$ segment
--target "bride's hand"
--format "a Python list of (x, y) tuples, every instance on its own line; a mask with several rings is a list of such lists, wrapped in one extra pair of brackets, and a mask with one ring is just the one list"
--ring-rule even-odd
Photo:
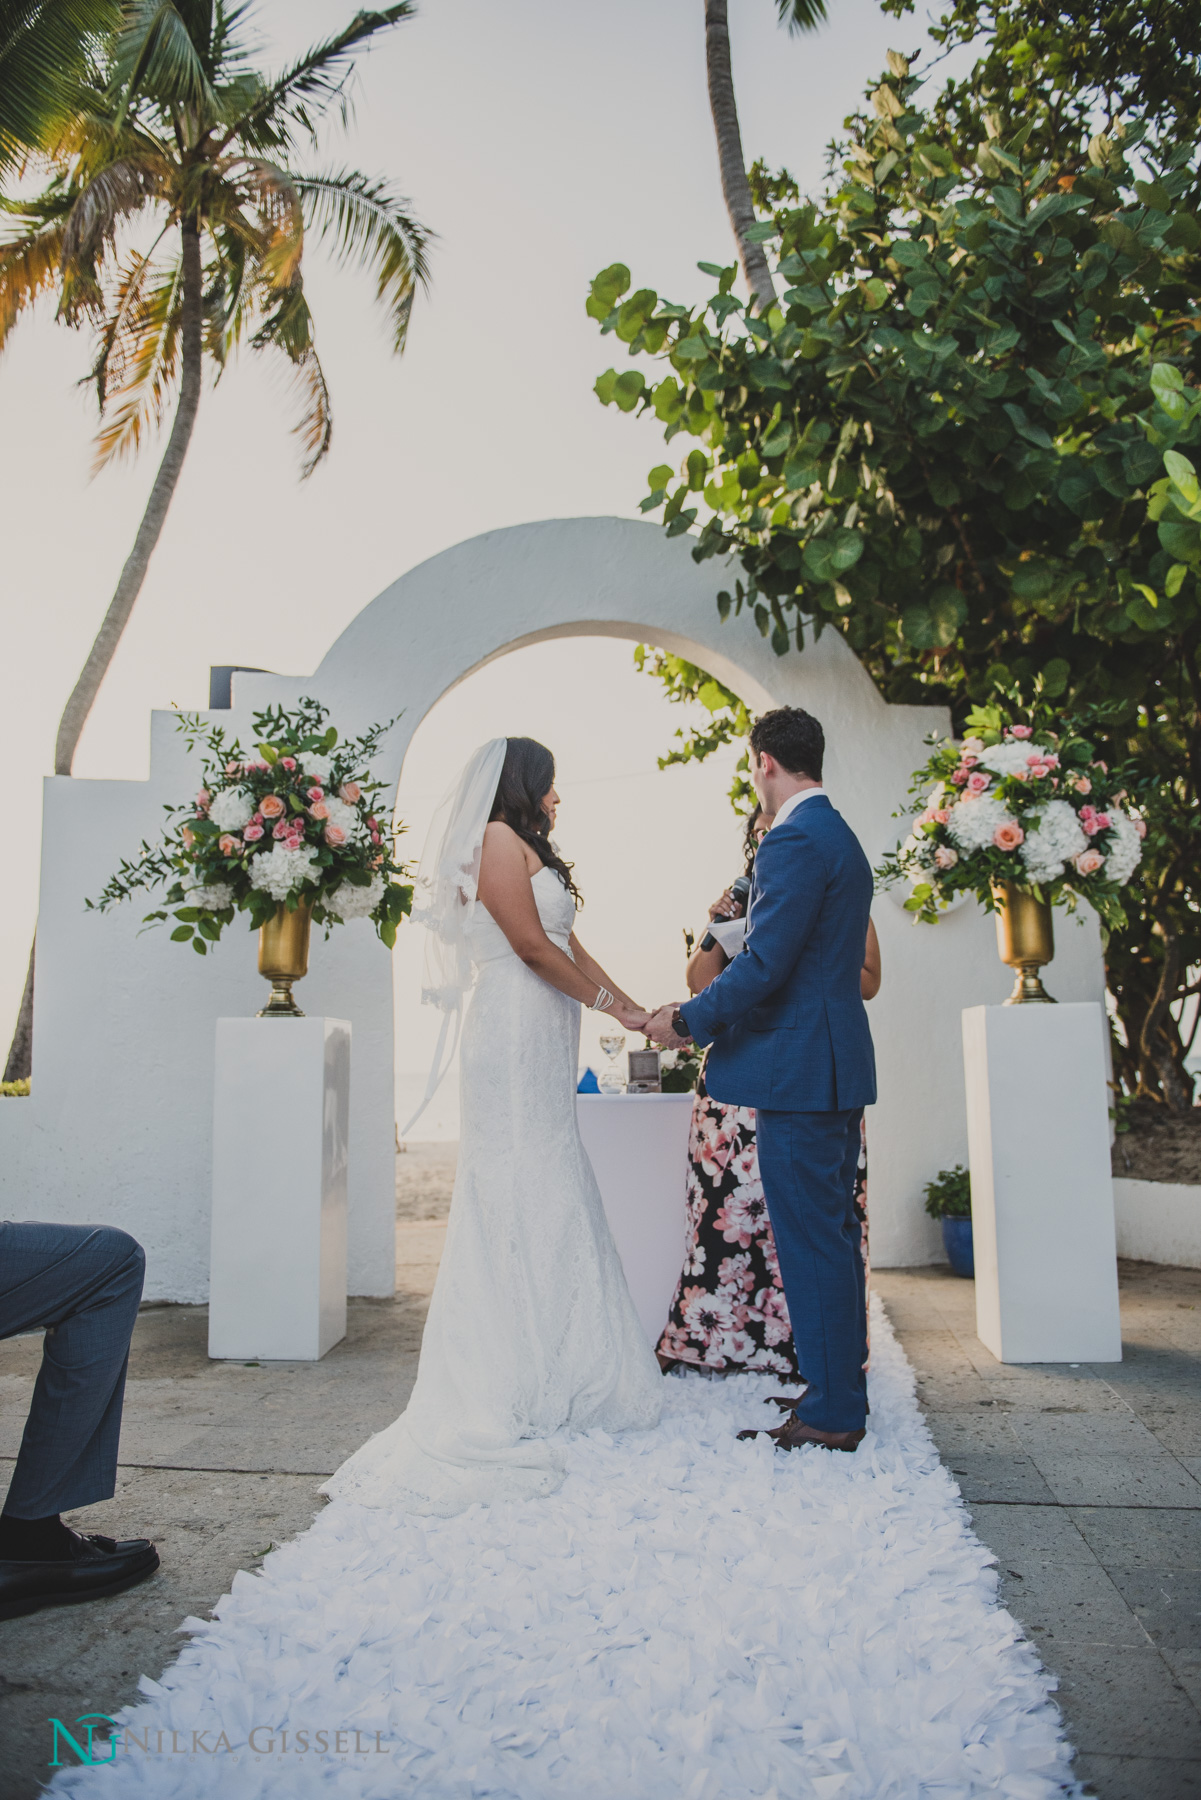
[(615, 1015), (622, 1026), (629, 1031), (643, 1031), (651, 1015), (647, 1010), (632, 1006), (622, 1006), (614, 1009)]

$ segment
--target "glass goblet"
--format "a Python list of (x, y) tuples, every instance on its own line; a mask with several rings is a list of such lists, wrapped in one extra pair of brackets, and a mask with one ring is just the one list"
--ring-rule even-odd
[(598, 1077), (598, 1086), (601, 1093), (612, 1095), (624, 1094), (626, 1090), (626, 1083), (617, 1064), (617, 1060), (625, 1046), (626, 1038), (624, 1034), (608, 1031), (601, 1034), (599, 1039), (600, 1047), (609, 1060)]

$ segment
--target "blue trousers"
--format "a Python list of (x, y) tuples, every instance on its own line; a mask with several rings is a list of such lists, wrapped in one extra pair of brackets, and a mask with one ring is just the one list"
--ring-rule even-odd
[(129, 1347), (143, 1286), (145, 1257), (141, 1246), (124, 1231), (102, 1226), (0, 1221), (0, 1338), (44, 1328), (43, 1360), (4, 1509), (16, 1518), (41, 1518), (112, 1497), (115, 1490), (118, 1444)]
[(823, 1431), (842, 1432), (863, 1429), (866, 1415), (866, 1379), (862, 1368), (867, 1356), (865, 1274), (860, 1246), (860, 1228), (853, 1211), (854, 1184), (860, 1146), (861, 1109), (823, 1112), (757, 1110), (757, 1143), (760, 1169), (800, 1368), (809, 1385), (796, 1410), (801, 1421)]

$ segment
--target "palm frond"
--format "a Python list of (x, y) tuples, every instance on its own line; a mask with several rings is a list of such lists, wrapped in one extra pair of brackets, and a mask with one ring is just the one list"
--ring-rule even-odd
[(330, 244), (338, 262), (357, 261), (359, 266), (375, 271), (377, 300), (389, 311), (395, 353), (403, 353), (416, 286), (428, 284), (426, 249), (433, 236), (408, 210), (408, 201), (393, 195), (385, 181), (373, 181), (358, 171), (346, 170), (294, 177), (311, 228)]
[(126, 381), (130, 359), (137, 351), (140, 340), (136, 330), (131, 328), (131, 320), (136, 318), (147, 279), (154, 269), (154, 257), (162, 240), (170, 226), (170, 221), (160, 232), (147, 252), (134, 254), (120, 270), (98, 338), (96, 358), (86, 380), (95, 385), (99, 413), (104, 413), (110, 388), (120, 389)]
[(144, 290), (127, 318), (125, 329), (129, 342), (122, 350), (124, 378), (112, 416), (98, 433), (93, 468), (97, 472), (116, 457), (135, 454), (149, 431), (159, 426), (166, 415), (177, 379), (182, 303), (182, 260), (178, 260), (154, 285)]
[(348, 118), (348, 85), (354, 69), (354, 50), (381, 32), (415, 16), (415, 0), (401, 0), (395, 5), (359, 12), (343, 30), (313, 47), (271, 83), (266, 84), (254, 102), (236, 122), (235, 130), (252, 148), (291, 143), (291, 124), (299, 125), (305, 135), (314, 140), (317, 122), (334, 104), (340, 104), (343, 124)]
[(0, 172), (13, 167), (30, 151), (44, 149), (71, 114), (92, 54), (104, 34), (115, 26), (120, 16), (119, 0), (5, 0), (0, 9)]
[(54, 225), (25, 233), (0, 246), (0, 350), (5, 346), (9, 334), (22, 314), (43, 295), (56, 289), (60, 279), (62, 256), (62, 225)]
[(242, 172), (236, 184), (239, 195), (258, 212), (263, 224), (262, 243), (259, 258), (259, 274), (271, 287), (284, 289), (290, 286), (300, 266), (304, 247), (305, 223), (303, 206), (295, 177), (279, 165), (260, 158), (248, 157), (241, 161)]
[(827, 0), (777, 0), (778, 19), (780, 24), (787, 26), (790, 35), (799, 35), (815, 31), (827, 21)]
[[(114, 42), (111, 69), (112, 89), (117, 99), (119, 121), (143, 93), (160, 103), (213, 111), (217, 102), (199, 49), (175, 0), (124, 0), (122, 26)], [(194, 4), (187, 7), (192, 15), (192, 31), (210, 8)]]
[(63, 253), (66, 263), (91, 264), (104, 246), (112, 244), (119, 221), (139, 211), (147, 200), (169, 200), (171, 196), (171, 168), (157, 159), (123, 157), (105, 166), (82, 188), (68, 218), (64, 235)]
[(302, 480), (310, 476), (329, 449), (332, 437), (332, 415), (328, 388), (314, 345), (312, 316), (298, 278), (251, 341), (255, 350), (280, 349), (292, 365), (294, 385), (300, 392), (302, 412), (292, 432), (300, 438), (304, 453), (301, 470)]

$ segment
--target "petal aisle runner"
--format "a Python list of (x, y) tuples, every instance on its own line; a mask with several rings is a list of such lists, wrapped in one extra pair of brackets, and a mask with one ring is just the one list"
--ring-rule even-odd
[(1078, 1792), (1048, 1678), (1009, 1614), (997, 1608), (990, 1553), (978, 1542), (915, 1404), (912, 1372), (878, 1303), (874, 1305), (871, 1433), (855, 1457), (813, 1450), (780, 1457), (765, 1440), (737, 1445), (735, 1430), (767, 1415), (768, 1378), (669, 1379), (663, 1424), (651, 1433), (569, 1439), (569, 1477), (552, 1498), (471, 1510), (451, 1520), (420, 1519), (333, 1502), (305, 1535), (269, 1555), (259, 1576), (239, 1573), (214, 1622), (186, 1621), (192, 1640), (159, 1683), (142, 1678), (145, 1703), (121, 1715), (126, 1739), (111, 1765), (62, 1771), (51, 1794), (301, 1800), (328, 1793), (358, 1800), (810, 1800), (999, 1795), (1024, 1800)]

